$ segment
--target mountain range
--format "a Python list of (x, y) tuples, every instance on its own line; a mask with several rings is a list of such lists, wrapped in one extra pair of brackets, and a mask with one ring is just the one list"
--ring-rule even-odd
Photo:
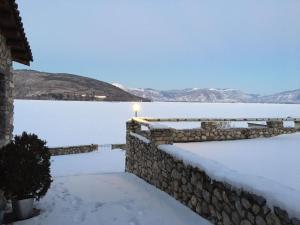
[(130, 93), (141, 97), (149, 99), (152, 101), (167, 101), (194, 102), (210, 102), (231, 103), (235, 103), (239, 102), (246, 103), (283, 103), (300, 104), (300, 89), (289, 91), (282, 92), (270, 95), (266, 95), (252, 94), (244, 92), (239, 90), (231, 89), (205, 88), (192, 88), (173, 90), (159, 90), (148, 88), (129, 88), (117, 83), (113, 83), (113, 85)]
[(148, 88), (129, 88), (117, 83), (112, 84), (87, 77), (72, 74), (62, 73), (51, 73), (32, 70), (14, 70), (14, 84), (15, 82), (14, 94), (16, 99), (29, 99), (52, 100), (102, 101), (145, 101), (198, 102), (209, 102), (232, 103), (242, 102), (247, 103), (285, 103), (300, 104), (300, 89), (278, 93), (270, 95), (263, 95), (247, 93), (239, 90), (231, 89), (209, 88), (190, 88), (174, 90), (159, 90)]

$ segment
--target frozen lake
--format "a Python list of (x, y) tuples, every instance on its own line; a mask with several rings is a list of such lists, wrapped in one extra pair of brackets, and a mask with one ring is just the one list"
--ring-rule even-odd
[[(126, 121), (133, 116), (132, 107), (133, 103), (125, 102), (82, 102), (60, 101), (45, 101), (15, 100), (14, 127), (14, 134), (19, 134), (23, 131), (34, 132), (42, 138), (47, 140), (49, 146), (63, 146), (94, 143), (99, 144), (125, 143), (125, 137)], [(141, 111), (138, 116), (151, 117), (247, 117), (300, 117), (300, 105), (278, 104), (255, 104), (233, 103), (185, 103), (150, 102), (141, 104)], [(192, 124), (186, 124), (180, 123), (179, 126), (192, 127), (196, 127), (200, 125), (196, 123)]]

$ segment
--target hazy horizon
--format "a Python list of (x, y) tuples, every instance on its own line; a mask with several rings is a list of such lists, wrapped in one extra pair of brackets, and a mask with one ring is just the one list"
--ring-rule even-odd
[[(165, 88), (167, 89), (162, 89), (150, 87), (137, 87), (127, 86), (121, 83), (117, 82), (110, 82), (96, 78), (83, 75), (79, 74), (72, 74), (65, 72), (67, 73), (61, 73), (63, 74), (67, 74), (85, 77), (88, 78), (94, 79), (111, 84), (118, 87), (120, 85), (124, 87), (124, 88), (137, 89), (151, 89), (159, 91), (172, 91), (188, 89), (215, 89), (222, 90), (220, 89), (231, 90), (235, 90), (244, 92), (248, 94), (265, 95), (270, 95), (284, 92), (291, 91), (295, 91), (300, 90), (300, 88), (296, 89), (284, 90), (278, 92), (262, 94), (257, 93), (253, 92), (246, 92), (245, 90), (239, 89), (235, 89), (228, 87), (186, 87), (171, 89)], [(60, 72), (52, 72), (42, 71), (31, 69), (21, 68), (23, 69), (13, 69), (17, 71), (23, 70), (40, 72), (45, 73), (61, 74)]]

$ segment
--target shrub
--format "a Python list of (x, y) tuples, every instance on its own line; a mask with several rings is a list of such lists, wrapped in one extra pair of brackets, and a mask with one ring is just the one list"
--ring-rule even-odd
[(0, 176), (2, 180), (0, 185), (0, 189), (4, 190), (7, 195), (12, 199), (21, 200), (19, 199), (34, 198), (37, 200), (44, 196), (50, 187), (52, 181), (50, 173), (50, 153), (45, 141), (39, 139), (37, 135), (24, 132), (21, 136), (17, 136), (7, 145), (0, 149)]
[(0, 211), (3, 210), (5, 210), (6, 206), (6, 200), (4, 196), (4, 193), (1, 189), (0, 192)]

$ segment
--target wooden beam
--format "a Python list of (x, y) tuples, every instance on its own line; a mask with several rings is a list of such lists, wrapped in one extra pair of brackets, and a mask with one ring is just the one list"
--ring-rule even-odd
[(11, 50), (20, 49), (24, 50), (25, 48), (24, 44), (22, 40), (23, 39), (7, 39), (6, 42), (7, 45), (11, 47)]
[(0, 27), (1, 33), (6, 39), (7, 45), (10, 46), (12, 54), (12, 60), (28, 65), (31, 60), (32, 62), (32, 55), (29, 44), (26, 37), (17, 4), (16, 4), (15, 0), (0, 0)]
[(16, 24), (14, 20), (12, 19), (1, 19), (0, 22), (0, 27), (8, 27), (8, 28), (12, 27), (16, 27)]
[(25, 59), (21, 59), (15, 58), (14, 61), (25, 65), (30, 66), (30, 61)]
[(18, 52), (12, 51), (11, 53), (12, 55), (12, 59), (13, 57), (14, 61), (27, 65), (30, 65), (30, 60), (26, 53), (27, 52)]
[(12, 20), (13, 18), (12, 19), (12, 14), (8, 11), (4, 10), (0, 10), (0, 21), (8, 20)]
[(4, 0), (0, 0), (0, 9), (4, 9), (3, 8), (7, 9), (9, 5), (8, 6), (8, 1)]
[(11, 49), (11, 53), (13, 58), (26, 59), (28, 58), (27, 52), (24, 48), (23, 50), (19, 49)]
[(12, 28), (5, 27), (7, 28), (2, 28), (1, 31), (2, 34), (8, 39), (21, 38), (21, 35), (18, 29), (14, 27)]

